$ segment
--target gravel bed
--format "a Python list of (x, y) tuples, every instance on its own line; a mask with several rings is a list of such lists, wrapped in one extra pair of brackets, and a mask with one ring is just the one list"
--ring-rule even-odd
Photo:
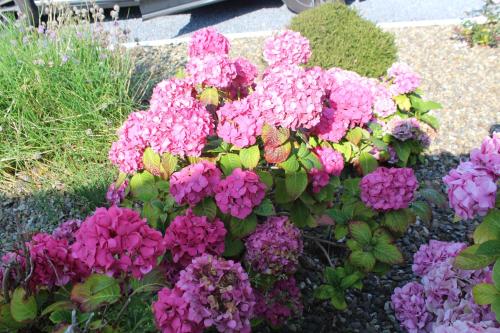
[[(417, 168), (418, 178), (439, 189), (442, 177), (474, 148), (479, 145), (492, 126), (500, 124), (500, 73), (498, 66), (500, 55), (498, 49), (480, 48), (470, 48), (462, 42), (452, 39), (453, 27), (429, 27), (387, 29), (395, 34), (401, 60), (411, 65), (423, 78), (422, 88), (426, 97), (444, 104), (444, 109), (434, 113), (442, 123), (436, 139), (431, 146), (425, 163)], [(302, 267), (297, 276), (304, 296), (304, 316), (288, 324), (281, 332), (402, 332), (395, 318), (389, 302), (393, 289), (414, 278), (411, 271), (411, 258), (418, 247), (430, 239), (461, 241), (467, 240), (476, 223), (472, 222), (453, 223), (453, 214), (450, 210), (433, 207), (433, 222), (427, 225), (417, 222), (399, 242), (405, 256), (406, 264), (395, 267), (385, 276), (368, 278), (362, 291), (354, 291), (348, 295), (348, 309), (343, 312), (334, 311), (328, 303), (314, 300), (311, 292), (320, 284), (325, 262), (323, 255), (313, 243), (305, 242), (306, 253), (301, 260)], [(76, 204), (59, 192), (50, 203), (53, 216), (33, 205), (34, 197), (20, 197), (12, 193), (0, 193), (0, 244), (4, 249), (16, 230), (43, 228), (48, 230), (51, 226), (46, 222), (60, 219), (80, 217), (84, 208), (80, 202)], [(157, 82), (174, 74), (185, 62), (185, 45), (169, 45), (164, 47), (139, 49), (134, 50), (139, 59), (138, 66), (141, 72), (151, 76), (152, 82)], [(261, 52), (262, 38), (232, 40), (232, 55), (250, 58), (262, 67)], [(259, 332), (272, 332), (267, 329), (260, 329)], [(335, 259), (335, 251), (330, 251), (331, 256)]]

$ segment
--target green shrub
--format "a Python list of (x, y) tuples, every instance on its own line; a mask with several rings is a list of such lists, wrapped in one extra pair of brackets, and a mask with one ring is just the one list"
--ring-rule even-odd
[(360, 17), (357, 12), (341, 4), (326, 4), (319, 7), (303, 12), (292, 19), (291, 29), (297, 31), (310, 40), (313, 53), (309, 65), (316, 65), (324, 68), (339, 67), (356, 72), (364, 76), (377, 77), (383, 75), (387, 69), (396, 59), (396, 48), (393, 37), (390, 33), (384, 32), (374, 24)]

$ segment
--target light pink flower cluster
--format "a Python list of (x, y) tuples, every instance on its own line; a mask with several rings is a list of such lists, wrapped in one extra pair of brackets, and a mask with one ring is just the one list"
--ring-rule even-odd
[(307, 63), (311, 55), (309, 40), (301, 35), (299, 32), (295, 32), (291, 30), (285, 30), (267, 39), (264, 43), (264, 48), (263, 55), (265, 60), (270, 66), (293, 65), (298, 65)]
[(500, 133), (493, 133), (493, 137), (488, 137), (483, 140), (481, 147), (472, 151), (470, 155), (472, 162), (483, 167), (494, 175), (497, 180), (500, 176)]
[(317, 135), (321, 139), (333, 142), (339, 142), (346, 134), (348, 130), (350, 122), (349, 119), (345, 118), (342, 113), (338, 111), (331, 108), (324, 108), (321, 116), (320, 121), (317, 126), (313, 129), (313, 133)]
[(161, 333), (197, 333), (203, 331), (203, 325), (189, 320), (189, 301), (183, 298), (183, 292), (177, 288), (172, 289), (164, 288), (158, 293), (158, 300), (152, 303), (152, 309), (156, 324)]
[(111, 162), (119, 167), (120, 171), (128, 174), (143, 168), (143, 163), (142, 158), (144, 149), (147, 147), (150, 132), (147, 125), (149, 112), (144, 111), (132, 112), (118, 131), (119, 140), (113, 143), (109, 152), (109, 158)]
[(278, 275), (283, 274), (292, 274), (298, 269), (298, 259), (303, 251), (303, 245), (300, 230), (296, 227), (284, 216), (274, 216), (268, 218), (266, 222), (258, 226), (255, 232), (248, 237), (245, 242), (246, 252), (245, 259), (255, 271), (266, 274)]
[(477, 165), (472, 162), (463, 162), (455, 169), (451, 170), (449, 174), (442, 179), (447, 186), (448, 192), (449, 203), (457, 215), (465, 219), (471, 219), (477, 215), (482, 216), (486, 215), (489, 210), (495, 206), (497, 187), (494, 177), (485, 169), (481, 166)]
[(205, 254), (196, 258), (181, 272), (179, 280), (174, 287), (183, 292), (183, 298), (189, 303), (188, 320), (208, 328), (214, 326), (219, 332), (230, 333), (251, 333), (250, 319), (253, 315), (253, 310), (255, 302), (252, 288), (247, 274), (239, 263)]
[(374, 79), (368, 81), (370, 84), (371, 92), (373, 96), (373, 112), (378, 116), (383, 118), (388, 117), (396, 113), (397, 109), (396, 105), (393, 99), (392, 100), (392, 95), (388, 88), (383, 84)]
[(403, 63), (394, 63), (388, 70), (387, 72), (389, 79), (392, 79), (392, 85), (390, 86), (390, 90), (393, 96), (409, 93), (414, 91), (420, 86), (421, 80), (420, 76), (411, 69), (407, 64)]
[(229, 52), (230, 44), (227, 38), (221, 34), (217, 32), (217, 30), (211, 27), (207, 27), (196, 31), (192, 35), (189, 41), (188, 46), (188, 53), (189, 57), (196, 57), (203, 56), (208, 54), (212, 54), (227, 55)]
[[(396, 288), (392, 297), (392, 304), (398, 319), (406, 330), (411, 333), (461, 332), (461, 328), (468, 327), (472, 328), (481, 326), (495, 328), (492, 332), (497, 332), (499, 326), (494, 321), (494, 315), (488, 306), (480, 306), (474, 303), (472, 292), (472, 287), (476, 284), (486, 281), (491, 273), (489, 268), (473, 271), (461, 270), (453, 267), (454, 258), (463, 247), (463, 243), (434, 242), (430, 244), (421, 246), (419, 250), (414, 257), (415, 264), (413, 268), (415, 273), (421, 276), (421, 282), (411, 282), (400, 288)], [(429, 267), (422, 267), (427, 263)]]
[(117, 276), (121, 274), (131, 274), (136, 278), (140, 278), (153, 269), (156, 265), (157, 258), (165, 253), (165, 244), (161, 233), (147, 225), (146, 220), (141, 218), (138, 213), (130, 209), (113, 206), (108, 209), (104, 208), (98, 208), (93, 215), (89, 216), (82, 224), (75, 236), (76, 240), (72, 247), (73, 257), (83, 262), (95, 272), (112, 274)]
[(293, 276), (291, 276), (284, 280), (277, 280), (270, 290), (264, 291), (256, 291), (255, 296), (256, 296), (255, 315), (258, 317), (263, 318), (274, 327), (280, 327), (288, 319), (295, 316), (301, 316), (303, 309), (303, 305), (301, 299), (301, 293)]
[(119, 205), (121, 202), (125, 197), (125, 193), (129, 183), (128, 179), (125, 179), (120, 186), (116, 187), (116, 183), (112, 183), (108, 188), (106, 195), (106, 199), (109, 204), (114, 205)]
[(314, 149), (314, 152), (318, 157), (322, 165), (321, 171), (315, 168), (311, 169), (310, 174), (312, 178), (312, 184), (313, 192), (318, 193), (323, 187), (327, 185), (330, 179), (330, 175), (339, 176), (344, 168), (344, 162), (342, 154), (336, 151), (331, 148), (325, 147), (318, 147)]
[(189, 165), (179, 171), (172, 174), (170, 180), (170, 192), (178, 204), (182, 204), (195, 205), (208, 196), (212, 196), (214, 194), (214, 190), (220, 181), (221, 173), (214, 163), (203, 160), (201, 162)]
[(157, 84), (154, 89), (150, 101), (150, 110), (154, 112), (161, 111), (169, 112), (171, 108), (175, 108), (188, 107), (192, 106), (195, 99), (193, 96), (194, 92), (192, 84), (186, 79), (170, 78), (162, 81)]
[(275, 126), (285, 127), (294, 130), (300, 128), (311, 129), (320, 122), (325, 93), (321, 77), (323, 72), (318, 68), (314, 68), (307, 70), (297, 66), (292, 65), (285, 67), (281, 67), (268, 73), (255, 87), (255, 92), (249, 96), (249, 101), (255, 109), (259, 110), (263, 116), (265, 122)]
[(165, 235), (166, 248), (171, 251), (174, 263), (179, 263), (184, 266), (190, 264), (193, 258), (202, 255), (206, 253), (214, 255), (221, 255), (224, 251), (224, 239), (227, 232), (222, 221), (217, 218), (211, 221), (205, 216), (196, 216), (191, 211), (184, 215), (180, 215), (175, 218), (166, 230)]
[(191, 107), (174, 108), (167, 112), (153, 112), (150, 116), (150, 121), (149, 125), (152, 133), (149, 141), (152, 149), (160, 154), (166, 152), (183, 157), (186, 156), (200, 156), (209, 135), (213, 133), (213, 123), (210, 115), (205, 108), (199, 102), (195, 102)]
[(237, 73), (236, 77), (233, 81), (232, 85), (239, 87), (249, 87), (253, 85), (256, 78), (258, 74), (258, 70), (256, 66), (247, 59), (242, 57), (237, 57), (233, 62)]
[(41, 286), (53, 287), (54, 286), (63, 286), (72, 281), (77, 281), (87, 276), (87, 269), (79, 269), (84, 267), (77, 264), (72, 257), (70, 248), (66, 239), (57, 239), (51, 235), (43, 233), (38, 233), (33, 236), (30, 242), (26, 244), (34, 268), (32, 277), (30, 281), (34, 288), (38, 288)]
[(322, 170), (316, 168), (312, 168), (309, 172), (309, 176), (311, 181), (312, 189), (314, 193), (318, 193), (329, 183), (330, 179), (330, 177), (328, 173)]
[(243, 148), (255, 144), (257, 136), (261, 134), (262, 127), (264, 123), (263, 117), (260, 111), (249, 103), (247, 99), (237, 100), (226, 104), (217, 110), (217, 114), (219, 122), (217, 129), (217, 135), (225, 141), (230, 143), (238, 147)]
[(218, 208), (224, 213), (244, 220), (252, 212), (253, 208), (259, 205), (265, 196), (266, 185), (261, 182), (258, 175), (251, 171), (244, 171), (237, 167), (229, 176), (219, 182), (219, 183), (215, 190), (215, 198)]
[(75, 240), (75, 233), (77, 232), (81, 225), (82, 221), (80, 220), (69, 220), (63, 223), (53, 230), (52, 235), (55, 239), (59, 240), (63, 240), (63, 239), (67, 240), (68, 244), (72, 244)]
[(211, 86), (223, 89), (228, 88), (237, 76), (237, 73), (235, 65), (226, 55), (208, 54), (200, 57), (191, 57), (186, 66), (186, 72), (189, 76), (189, 79), (193, 81), (193, 83), (205, 86)]
[(413, 169), (409, 168), (391, 168), (379, 167), (374, 171), (364, 176), (360, 183), (362, 201), (369, 207), (378, 210), (386, 211), (391, 210), (396, 210), (408, 207), (414, 197), (415, 192), (418, 187), (418, 182), (414, 174)]
[(465, 321), (454, 321), (453, 323), (436, 326), (432, 333), (500, 333), (500, 328), (493, 327), (493, 323), (490, 321), (476, 323)]

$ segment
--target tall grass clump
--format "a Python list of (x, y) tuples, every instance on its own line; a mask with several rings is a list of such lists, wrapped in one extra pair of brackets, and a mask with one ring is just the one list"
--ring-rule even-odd
[(290, 28), (299, 32), (309, 40), (313, 53), (307, 65), (320, 66), (324, 68), (338, 67), (356, 72), (364, 76), (377, 77), (384, 75), (386, 70), (396, 61), (397, 53), (394, 38), (391, 34), (383, 31), (373, 23), (363, 18), (354, 10), (340, 3), (328, 3), (301, 13), (293, 18)]
[(49, 5), (43, 15), (48, 18), (38, 27), (27, 26), (20, 21), (10, 21), (0, 29), (0, 178), (4, 184), (6, 179), (12, 179), (21, 172), (50, 183), (50, 175), (56, 175), (58, 181), (70, 186), (86, 187), (95, 180), (108, 178), (107, 153), (116, 130), (131, 111), (138, 107), (143, 90), (140, 81), (131, 82), (134, 64), (131, 56), (118, 44), (127, 38), (127, 32), (120, 29), (117, 20), (119, 7), (111, 12), (115, 24), (113, 29), (104, 30), (104, 11), (96, 6), (86, 9), (55, 8)]

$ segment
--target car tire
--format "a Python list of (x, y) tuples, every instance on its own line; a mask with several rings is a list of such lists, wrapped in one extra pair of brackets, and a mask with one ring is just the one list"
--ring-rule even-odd
[[(283, 0), (283, 1), (288, 8), (290, 10), (295, 13), (299, 13), (305, 10), (310, 9), (325, 3), (332, 2), (336, 2), (333, 0)], [(339, 0), (336, 1), (344, 3), (346, 1), (342, 0), (338, 1)]]

